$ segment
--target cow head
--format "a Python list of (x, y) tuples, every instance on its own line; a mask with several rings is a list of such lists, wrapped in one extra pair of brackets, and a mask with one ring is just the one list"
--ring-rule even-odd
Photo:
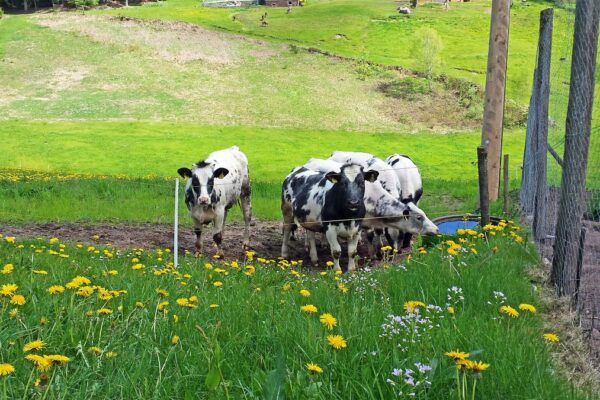
[(178, 173), (184, 178), (191, 179), (191, 188), (194, 194), (197, 204), (205, 206), (210, 205), (215, 201), (214, 192), (215, 179), (220, 180), (224, 178), (229, 172), (228, 168), (218, 167), (214, 163), (201, 161), (192, 166), (192, 169), (186, 168), (179, 168)]
[(362, 167), (356, 164), (346, 164), (342, 165), (339, 172), (335, 171), (329, 172), (326, 175), (327, 180), (333, 184), (331, 191), (338, 201), (339, 206), (345, 210), (354, 213), (364, 208), (364, 203), (365, 181), (374, 182), (377, 178), (379, 172), (372, 170), (364, 172)]
[(399, 218), (394, 218), (398, 225), (397, 228), (408, 233), (428, 235), (434, 235), (439, 233), (438, 227), (428, 218), (424, 212), (413, 203), (411, 202), (405, 204), (401, 203), (403, 207), (402, 216)]

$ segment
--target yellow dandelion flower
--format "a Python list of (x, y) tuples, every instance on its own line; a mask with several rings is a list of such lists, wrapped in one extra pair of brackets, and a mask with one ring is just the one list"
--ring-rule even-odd
[(193, 295), (189, 297), (189, 301), (192, 302), (198, 302), (198, 297), (195, 295)]
[(65, 290), (65, 288), (61, 285), (54, 285), (50, 287), (46, 290), (51, 294), (59, 294), (64, 292)]
[(515, 318), (519, 316), (519, 312), (517, 310), (510, 306), (503, 306), (499, 308), (500, 313), (505, 314), (511, 317)]
[(144, 303), (139, 301), (138, 300), (135, 304), (135, 307), (138, 308), (144, 308)]
[(97, 310), (97, 314), (102, 315), (109, 315), (113, 313), (113, 311), (111, 309), (107, 308), (102, 308)]
[(70, 361), (70, 358), (66, 356), (62, 355), (54, 354), (56, 355), (47, 355), (43, 357), (47, 359), (54, 363), (66, 363)]
[(177, 314), (173, 314), (173, 319), (176, 324), (179, 320), (179, 318)]
[(408, 312), (412, 312), (416, 310), (418, 308), (423, 308), (426, 306), (423, 302), (415, 300), (411, 300), (404, 303), (404, 309)]
[(6, 376), (14, 372), (15, 370), (14, 366), (10, 365), (12, 364), (5, 363), (1, 363), (0, 366), (0, 376)]
[(544, 339), (550, 342), (559, 342), (559, 336), (553, 333), (547, 333), (543, 334), (543, 336)]
[(44, 348), (45, 347), (45, 343), (41, 340), (36, 340), (29, 342), (24, 345), (23, 350), (24, 352), (28, 352), (34, 350), (40, 350)]
[(213, 303), (214, 304), (210, 304), (209, 307), (215, 309), (213, 308), (218, 308), (219, 306), (219, 304)]
[(338, 290), (343, 294), (347, 293), (349, 290), (349, 288), (343, 283), (339, 283), (338, 286)]
[(220, 281), (215, 281), (214, 283), (213, 281), (213, 286), (216, 287), (220, 287), (224, 284)]
[(311, 313), (315, 313), (318, 311), (317, 307), (311, 304), (309, 304), (301, 307), (301, 310), (304, 312)]
[(164, 290), (165, 289), (156, 288), (155, 291), (157, 295), (164, 297), (168, 297), (169, 295), (168, 291)]
[(13, 308), (13, 309), (9, 311), (9, 316), (10, 318), (14, 318), (17, 317), (18, 313), (18, 309), (17, 308)]
[(454, 315), (455, 314), (455, 310), (454, 307), (450, 306), (448, 308), (447, 306), (447, 311), (450, 315)]
[(291, 284), (290, 283), (286, 283), (282, 286), (282, 290), (285, 291), (289, 290), (291, 286)]
[(328, 335), (327, 338), (328, 344), (333, 347), (333, 348), (338, 350), (347, 347), (347, 343), (343, 337), (344, 336), (338, 335)]
[(311, 292), (309, 290), (305, 289), (301, 289), (299, 292), (301, 296), (305, 297), (309, 297), (311, 294)]
[(90, 286), (83, 286), (77, 289), (76, 295), (83, 297), (89, 297), (94, 292), (94, 288)]
[(32, 272), (35, 274), (42, 275), (46, 275), (49, 273), (45, 270), (33, 270)]
[(323, 313), (319, 318), (320, 321), (322, 325), (324, 325), (327, 329), (331, 330), (337, 325), (337, 321), (335, 317), (332, 314), (328, 313)]
[(87, 349), (88, 352), (94, 354), (100, 354), (102, 351), (101, 347), (93, 346)]
[(482, 361), (476, 361), (466, 360), (465, 367), (470, 370), (476, 373), (480, 373), (486, 370), (490, 367), (490, 364), (481, 362)]
[(44, 326), (45, 325), (49, 322), (47, 318), (46, 317), (42, 317), (40, 320), (40, 325)]
[(105, 356), (108, 358), (113, 358), (117, 356), (118, 354), (118, 353), (111, 351), (107, 352), (106, 351)]
[(26, 301), (26, 300), (24, 296), (19, 294), (16, 294), (11, 297), (10, 303), (16, 305), (24, 305)]
[(38, 371), (45, 372), (49, 370), (52, 366), (52, 361), (43, 356), (32, 354), (25, 356), (25, 360), (26, 359), (34, 363)]
[(180, 339), (181, 338), (177, 335), (174, 335), (171, 340), (171, 344), (173, 345), (177, 345), (179, 343)]
[(314, 363), (307, 363), (306, 366), (307, 370), (311, 373), (315, 374), (319, 374), (323, 372), (323, 369), (318, 365)]
[(525, 311), (531, 312), (532, 313), (536, 313), (537, 310), (536, 310), (535, 306), (525, 303), (523, 303), (519, 305), (519, 309)]
[(167, 301), (162, 301), (164, 302), (160, 302), (157, 306), (157, 310), (159, 311), (163, 311), (169, 304), (169, 302)]
[(2, 270), (0, 270), (0, 273), (3, 274), (10, 274), (14, 269), (14, 265), (9, 263), (3, 266)]
[(457, 350), (453, 350), (455, 351), (450, 351), (443, 354), (451, 358), (456, 361), (459, 360), (464, 360), (468, 358), (469, 357), (469, 353), (464, 352)]
[(133, 270), (140, 270), (145, 268), (145, 266), (143, 264), (139, 263), (135, 264), (132, 267)]
[(18, 288), (19, 287), (15, 284), (3, 284), (0, 288), (0, 295), (8, 297), (11, 297)]
[(327, 267), (331, 267), (334, 266), (334, 262), (330, 261), (327, 261), (326, 264)]
[(186, 298), (178, 298), (176, 301), (177, 304), (181, 306), (187, 306), (189, 304), (189, 300)]

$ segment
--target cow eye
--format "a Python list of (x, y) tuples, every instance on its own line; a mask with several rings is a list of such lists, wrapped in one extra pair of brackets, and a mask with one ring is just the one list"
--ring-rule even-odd
[(422, 221), (423, 220), (423, 216), (419, 215), (418, 214), (417, 219), (418, 221)]

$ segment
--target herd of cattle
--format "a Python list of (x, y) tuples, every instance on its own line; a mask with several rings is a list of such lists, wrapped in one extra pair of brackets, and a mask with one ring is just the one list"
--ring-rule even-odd
[[(368, 153), (335, 151), (329, 159), (310, 159), (305, 165), (296, 167), (284, 179), (281, 198), (281, 208), (283, 216), (283, 239), (281, 254), (283, 258), (289, 258), (289, 242), (298, 224), (306, 229), (306, 242), (312, 263), (317, 263), (315, 233), (324, 233), (330, 247), (335, 269), (340, 269), (341, 248), (338, 239), (343, 237), (348, 243), (348, 270), (354, 270), (358, 243), (361, 231), (366, 231), (370, 257), (380, 250), (383, 234), (390, 245), (397, 249), (409, 246), (412, 234), (438, 234), (438, 228), (417, 205), (423, 192), (421, 179), (418, 168), (407, 156), (394, 154), (384, 161)], [(196, 238), (195, 246), (198, 253), (202, 252), (201, 230), (205, 224), (213, 223), (213, 239), (217, 248), (217, 254), (223, 254), (221, 246), (227, 210), (240, 201), (245, 224), (243, 246), (247, 247), (249, 243), (249, 228), (251, 217), (251, 191), (247, 158), (236, 145), (230, 148), (213, 152), (204, 160), (193, 164), (191, 168), (179, 168), (178, 173), (187, 180), (185, 195), (185, 201), (193, 221)]]

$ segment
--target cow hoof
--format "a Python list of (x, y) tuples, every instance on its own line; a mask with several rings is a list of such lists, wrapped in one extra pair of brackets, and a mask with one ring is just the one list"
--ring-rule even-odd
[(242, 243), (242, 249), (244, 250), (248, 250), (249, 248), (249, 242), (250, 241), (246, 240)]
[(196, 251), (194, 254), (195, 257), (197, 258), (202, 256), (202, 252), (200, 251)]

